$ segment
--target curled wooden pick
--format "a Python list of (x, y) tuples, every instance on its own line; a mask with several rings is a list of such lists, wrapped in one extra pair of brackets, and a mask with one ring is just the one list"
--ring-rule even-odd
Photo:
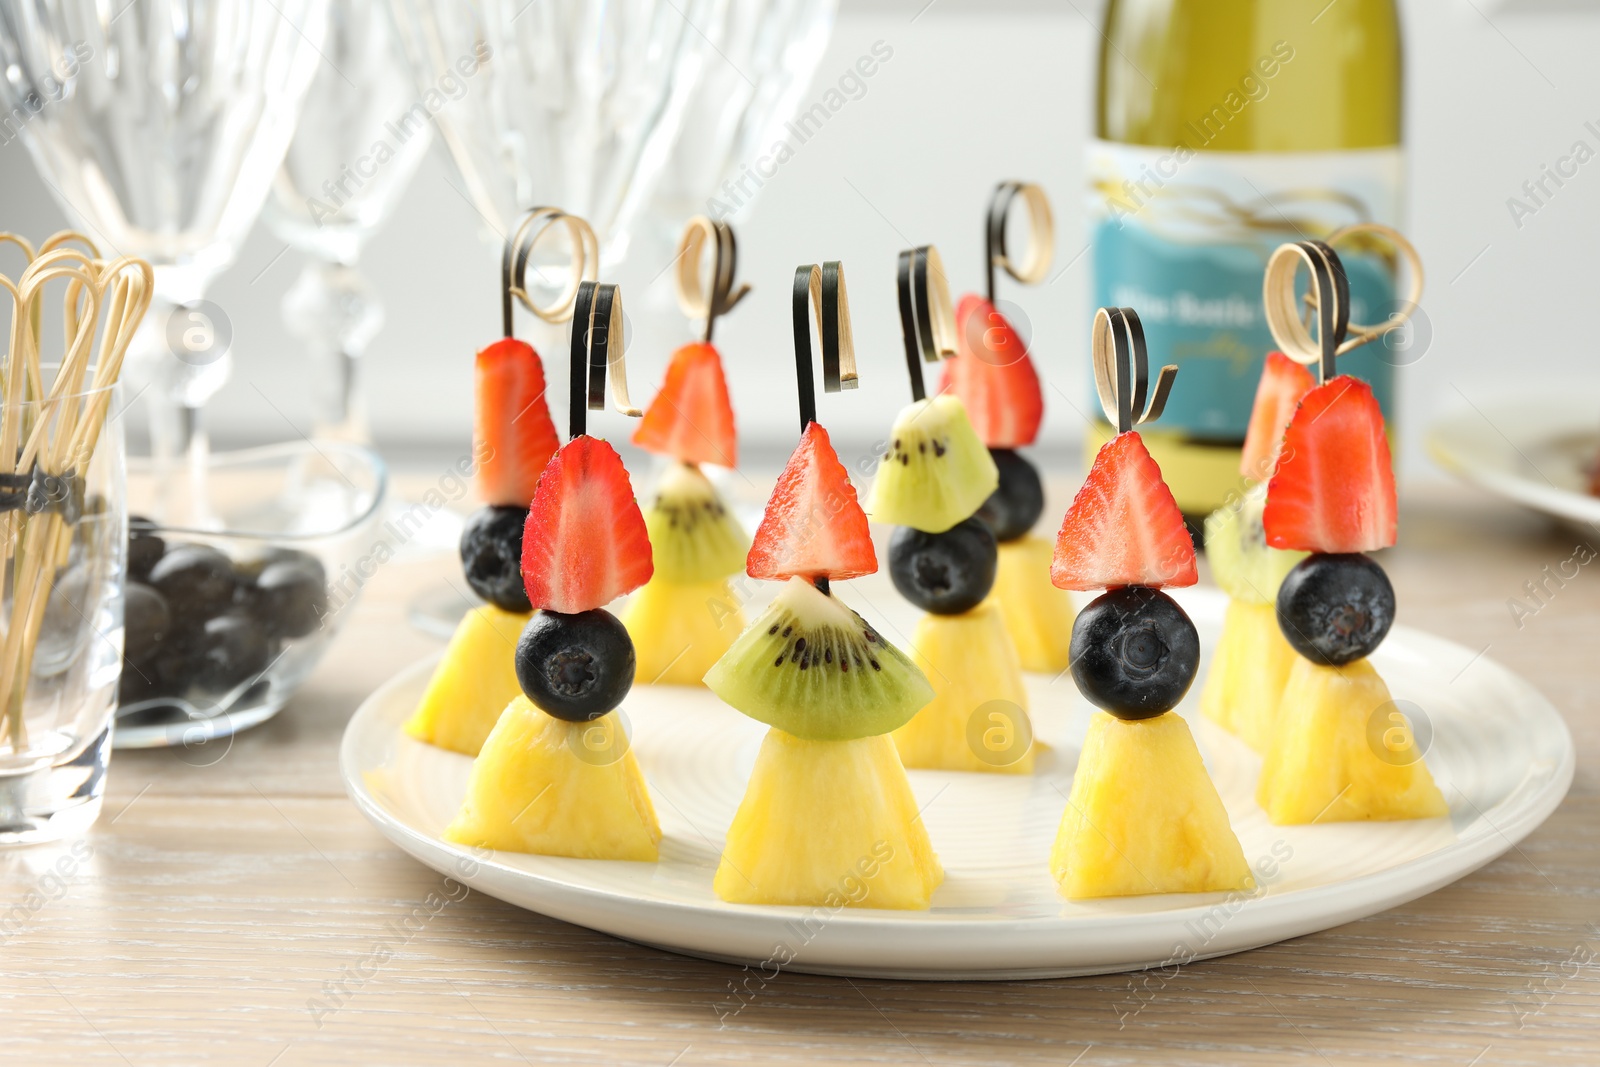
[(899, 252), (897, 268), (898, 301), (904, 346), (913, 399), (919, 401), (926, 397), (922, 361), (933, 363), (953, 357), (956, 351), (956, 326), (950, 293), (941, 258), (935, 246), (926, 245)]
[[(597, 280), (599, 265), (598, 239), (586, 220), (553, 207), (537, 207), (526, 213), (505, 245), (502, 260), (502, 307), (504, 336), (513, 337), (512, 298), (516, 297), (522, 304), (543, 321), (558, 324), (573, 317), (578, 289), (583, 282)], [(538, 305), (527, 290), (526, 274), (532, 251), (558, 224), (564, 226), (568, 234), (571, 258), (567, 282), (558, 296), (547, 305)]]
[[(705, 216), (697, 216), (688, 222), (679, 243), (676, 262), (676, 286), (680, 308), (692, 319), (703, 319), (705, 323), (703, 341), (711, 342), (715, 320), (732, 309), (751, 290), (748, 284), (734, 286), (737, 264), (737, 244), (731, 225), (721, 221), (714, 222)], [(708, 286), (702, 271), (702, 258), (708, 248), (711, 254)]]
[(609, 373), (613, 402), (618, 412), (631, 417), (641, 417), (642, 411), (632, 404), (627, 388), (624, 358), (624, 320), (620, 290), (617, 285), (584, 280), (578, 286), (575, 300), (570, 350), (569, 438), (585, 434), (587, 410), (604, 410), (607, 377)]
[(814, 311), (821, 343), (824, 390), (830, 392), (857, 388), (858, 379), (847, 293), (842, 265), (839, 261), (827, 261), (820, 265), (802, 265), (795, 270), (792, 292), (792, 318), (801, 432), (816, 418), (810, 320)]
[[(985, 243), (986, 258), (987, 298), (992, 306), (995, 299), (996, 266), (1023, 284), (1036, 284), (1044, 278), (1053, 259), (1054, 249), (1054, 223), (1049, 201), (1041, 187), (1033, 183), (1009, 180), (997, 184), (991, 199), (986, 222)], [(1019, 264), (1011, 256), (1007, 248), (1006, 227), (1011, 205), (1020, 196), (1028, 212), (1029, 226), (1029, 242), (1026, 255)]]
[[(1291, 358), (1305, 365), (1317, 364), (1321, 381), (1330, 380), (1337, 372), (1336, 361), (1349, 324), (1349, 296), (1348, 281), (1341, 260), (1326, 242), (1308, 240), (1281, 244), (1269, 258), (1263, 281), (1263, 301), (1268, 327), (1280, 349)], [(1310, 323), (1300, 318), (1295, 289), (1295, 278), (1302, 263), (1308, 268), (1310, 279), (1307, 303), (1317, 317), (1317, 332), (1313, 339)]]
[(1131, 431), (1135, 426), (1160, 418), (1178, 370), (1176, 365), (1165, 365), (1159, 370), (1153, 391), (1150, 387), (1148, 349), (1141, 321), (1132, 307), (1101, 307), (1095, 314), (1092, 330), (1092, 356), (1096, 388), (1103, 412), (1119, 433)]

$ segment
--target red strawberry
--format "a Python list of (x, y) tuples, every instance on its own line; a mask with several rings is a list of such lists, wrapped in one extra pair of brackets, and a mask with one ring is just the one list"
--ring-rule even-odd
[(1052, 583), (1062, 589), (1085, 590), (1133, 585), (1158, 586), (1188, 586), (1198, 581), (1195, 551), (1178, 507), (1158, 467), (1136, 432), (1123, 432), (1101, 448), (1085, 482), (1068, 511), (1058, 535), (1051, 572)]
[(476, 483), (479, 495), (486, 504), (524, 507), (533, 496), (540, 475), (560, 444), (545, 398), (545, 378), (541, 362), (531, 345), (513, 338), (504, 338), (477, 352), (474, 445), (477, 460)]
[(1366, 552), (1395, 544), (1397, 533), (1397, 502), (1391, 455), (1382, 413), (1369, 384), (1342, 374), (1305, 394), (1287, 429), (1277, 469), (1270, 482), (1263, 520), (1267, 542), (1271, 547), (1330, 553)]
[(534, 608), (572, 614), (601, 607), (647, 582), (653, 573), (652, 552), (645, 524), (620, 455), (608, 443), (582, 434), (560, 449), (545, 469), (532, 498), (524, 531), (521, 568), (528, 596)]
[(845, 469), (833, 449), (826, 430), (814, 421), (808, 426), (772, 492), (747, 557), (747, 574), (756, 579), (785, 580), (794, 576), (846, 579), (876, 572), (877, 563), (867, 521)]
[(1309, 369), (1279, 352), (1272, 352), (1267, 355), (1259, 382), (1242, 452), (1240, 471), (1245, 478), (1255, 482), (1267, 480), (1275, 468), (1284, 433), (1301, 398), (1317, 384)]
[(1043, 416), (1043, 400), (1039, 378), (1020, 336), (1001, 313), (980, 297), (970, 294), (961, 299), (957, 310), (958, 356), (945, 362), (941, 390), (952, 390), (962, 399), (979, 438), (990, 448), (1014, 448), (1034, 442)]
[(641, 448), (687, 462), (715, 464), (731, 468), (737, 464), (737, 444), (734, 416), (720, 358), (715, 347), (708, 343), (693, 343), (682, 346), (673, 355), (661, 388), (647, 410), (632, 439)]

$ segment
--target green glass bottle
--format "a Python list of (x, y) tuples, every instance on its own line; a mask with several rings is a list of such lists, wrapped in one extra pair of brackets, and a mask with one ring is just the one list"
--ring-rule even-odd
[[(1402, 186), (1400, 33), (1394, 0), (1108, 0), (1099, 61), (1096, 130), (1089, 157), (1093, 306), (1132, 305), (1141, 315), (1155, 363), (1175, 362), (1181, 370), (1166, 412), (1144, 435), (1184, 513), (1198, 517), (1216, 508), (1239, 483), (1239, 453), (1264, 355), (1274, 347), (1261, 302), (1262, 273), (1271, 250), (1284, 241), (1323, 237), (1340, 226), (1367, 220), (1397, 225)], [(1351, 282), (1353, 322), (1382, 322), (1395, 307), (1393, 263), (1340, 246)], [(1340, 360), (1340, 369), (1369, 380), (1392, 418), (1393, 370), (1375, 344)], [(1087, 444), (1095, 449), (1111, 430), (1103, 425)]]

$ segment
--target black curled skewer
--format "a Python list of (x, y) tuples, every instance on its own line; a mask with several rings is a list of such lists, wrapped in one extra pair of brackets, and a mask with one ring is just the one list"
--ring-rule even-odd
[(955, 356), (955, 325), (953, 308), (941, 258), (935, 246), (926, 245), (900, 252), (897, 263), (898, 303), (908, 371), (914, 401), (925, 400), (926, 390), (921, 362), (935, 363)]
[(801, 433), (816, 419), (815, 385), (812, 363), (810, 312), (814, 311), (821, 342), (824, 390), (830, 392), (856, 388), (858, 380), (847, 296), (842, 265), (839, 261), (827, 261), (820, 266), (813, 264), (800, 266), (795, 270), (792, 293), (792, 317)]
[(1095, 314), (1092, 330), (1092, 356), (1097, 393), (1106, 418), (1116, 425), (1118, 433), (1130, 432), (1135, 426), (1156, 420), (1162, 413), (1178, 370), (1175, 365), (1164, 365), (1158, 373), (1152, 390), (1150, 382), (1148, 348), (1140, 318), (1131, 307), (1101, 307)]
[(569, 439), (586, 434), (587, 411), (604, 409), (608, 369), (614, 403), (619, 413), (638, 418), (643, 412), (632, 404), (627, 389), (624, 359), (624, 321), (620, 288), (615, 284), (581, 281), (576, 290), (570, 348)]
[[(565, 322), (572, 317), (578, 288), (584, 281), (594, 281), (598, 275), (599, 258), (597, 236), (584, 219), (553, 207), (537, 207), (524, 214), (503, 248), (501, 290), (503, 337), (514, 337), (513, 302), (514, 297), (543, 321), (553, 323)], [(526, 287), (526, 274), (532, 251), (558, 223), (567, 229), (572, 251), (568, 282), (559, 296), (550, 305), (542, 306), (534, 302)]]
[[(1042, 188), (1035, 183), (1007, 180), (998, 184), (991, 197), (985, 227), (986, 294), (989, 304), (994, 305), (996, 293), (996, 267), (1001, 268), (1014, 279), (1024, 284), (1036, 284), (1044, 278), (1053, 259), (1054, 247), (1054, 226), (1051, 208)], [(1020, 196), (1028, 210), (1030, 226), (1030, 241), (1027, 255), (1019, 264), (1012, 259), (1007, 247), (1007, 221), (1012, 204)]]
[[(750, 284), (734, 285), (737, 266), (737, 242), (730, 224), (722, 221), (713, 221), (705, 216), (697, 216), (689, 221), (680, 240), (677, 253), (676, 283), (680, 308), (692, 319), (704, 319), (703, 342), (710, 344), (716, 319), (734, 308), (750, 290)], [(707, 248), (711, 253), (709, 290), (702, 278), (701, 259)]]
[[(1317, 364), (1321, 382), (1337, 375), (1337, 357), (1401, 327), (1417, 307), (1424, 281), (1420, 259), (1411, 243), (1392, 228), (1376, 223), (1362, 223), (1333, 231), (1326, 241), (1300, 241), (1280, 245), (1269, 258), (1263, 281), (1263, 296), (1267, 323), (1276, 343), (1285, 354), (1304, 365)], [(1393, 243), (1410, 268), (1411, 282), (1402, 313), (1391, 315), (1386, 322), (1370, 326), (1351, 323), (1349, 277), (1333, 244), (1345, 238), (1364, 233), (1378, 234)], [(1295, 288), (1297, 272), (1303, 263), (1311, 276), (1304, 302), (1308, 315), (1302, 320)], [(1310, 318), (1314, 315), (1317, 322), (1316, 338), (1312, 338)]]

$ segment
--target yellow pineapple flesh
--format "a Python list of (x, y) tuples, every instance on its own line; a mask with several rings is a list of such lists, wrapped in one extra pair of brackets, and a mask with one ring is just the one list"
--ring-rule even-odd
[(1230, 600), (1200, 700), (1202, 713), (1264, 755), (1269, 747), (1282, 693), (1297, 656), (1282, 634), (1277, 621), (1275, 604)]
[(1395, 820), (1448, 815), (1448, 807), (1416, 747), (1409, 722), (1395, 705), (1386, 684), (1365, 658), (1339, 667), (1326, 667), (1296, 656), (1280, 705), (1278, 719), (1258, 784), (1257, 800), (1274, 824), (1283, 825), (1368, 820)]
[(745, 627), (745, 618), (728, 580), (678, 584), (655, 576), (634, 594), (620, 616), (634, 643), (637, 659), (635, 683), (650, 684), (702, 685), (705, 673), (728, 649)]
[(435, 670), (417, 710), (404, 725), (405, 732), (419, 740), (470, 756), (476, 756), (508, 702), (522, 694), (514, 669), (516, 644), (532, 613), (510, 613), (488, 603), (468, 612), (462, 619)]
[(1050, 540), (1030, 535), (998, 546), (998, 570), (993, 595), (998, 602), (1023, 669), (1032, 672), (1058, 674), (1070, 664), (1070, 641), (1076, 611), (1069, 593), (1054, 586), (1049, 579), (1054, 547)]
[(772, 727), (765, 737), (745, 794), (732, 823), (714, 882), (715, 894), (730, 903), (925, 910), (943, 877), (904, 769), (888, 734), (845, 741), (806, 741)]
[(1093, 716), (1074, 775), (1072, 788), (1051, 855), (1051, 870), (1064, 897), (1080, 899), (1152, 894), (1246, 890), (1255, 886), (1243, 852), (1185, 720), (1172, 711), (1145, 720), (1123, 721), (1101, 711)]
[(892, 735), (902, 760), (907, 767), (1026, 774), (1032, 773), (1037, 746), (1033, 741), (1019, 659), (993, 597), (968, 612), (955, 616), (925, 615), (919, 620), (911, 642), (912, 658), (926, 675), (935, 697)]
[(549, 717), (520, 694), (506, 707), (472, 767), (463, 807), (443, 834), (446, 839), (470, 846), (543, 855), (656, 862), (661, 833), (645, 782), (617, 714), (582, 724)]

